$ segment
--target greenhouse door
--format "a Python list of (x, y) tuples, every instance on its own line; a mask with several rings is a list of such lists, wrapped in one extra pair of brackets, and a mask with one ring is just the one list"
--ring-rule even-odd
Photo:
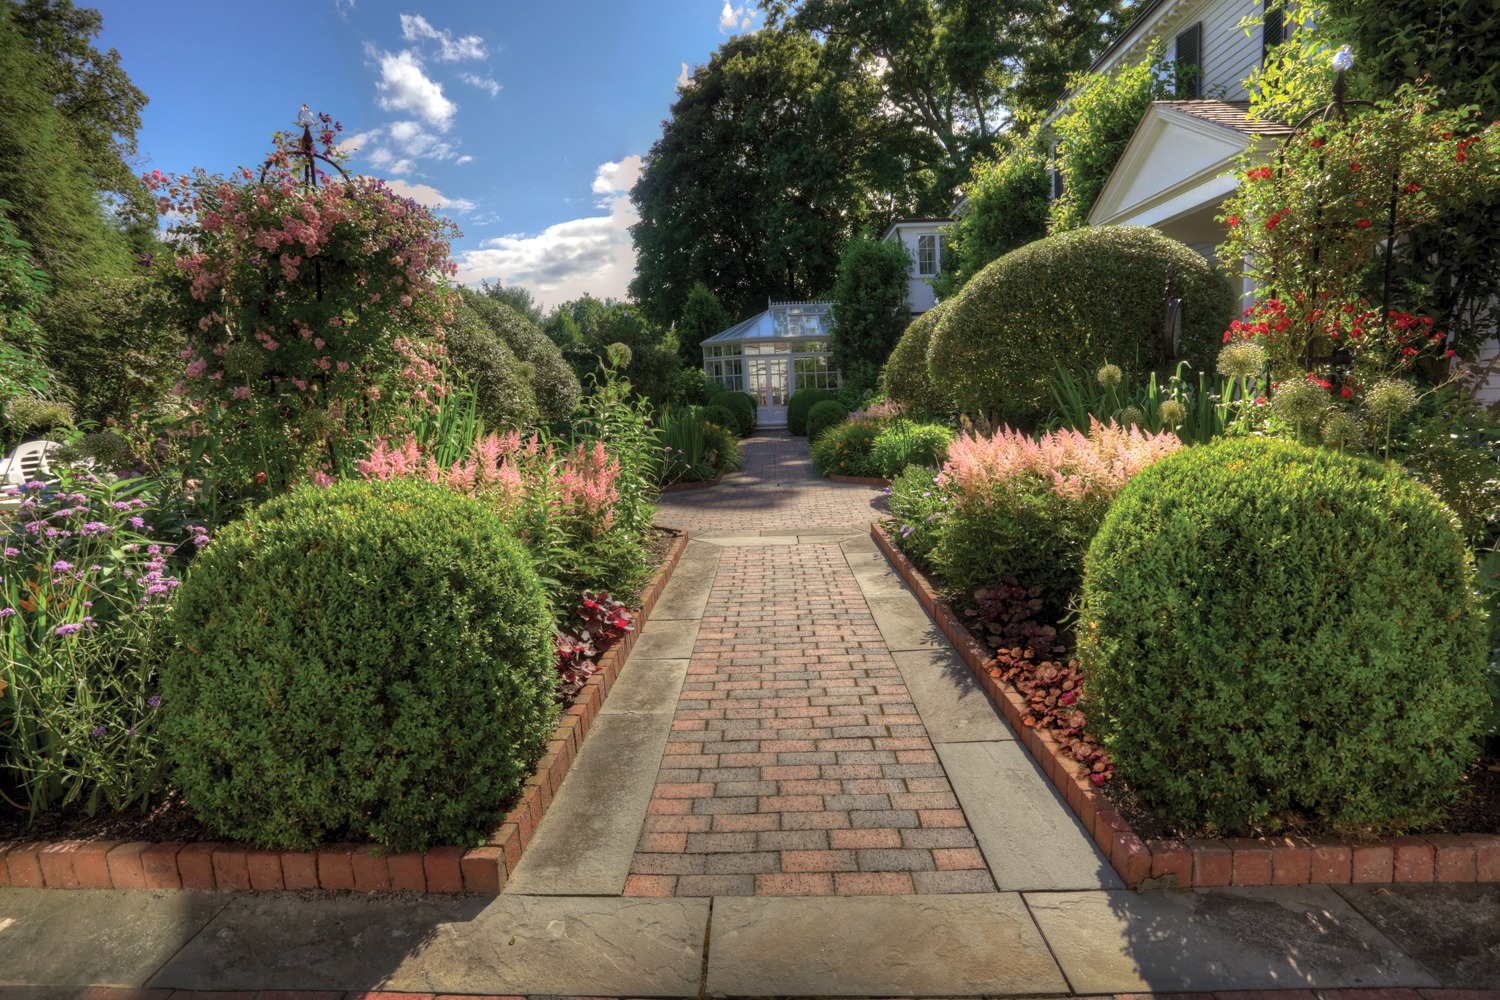
[(746, 391), (755, 399), (758, 407), (757, 425), (767, 427), (785, 427), (789, 377), (789, 356), (745, 357)]

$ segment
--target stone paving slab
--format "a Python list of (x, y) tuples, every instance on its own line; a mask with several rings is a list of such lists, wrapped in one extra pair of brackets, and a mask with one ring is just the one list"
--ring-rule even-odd
[(807, 899), (724, 898), (715, 901), (706, 987), (711, 996), (864, 996), (895, 997), (1039, 994), (1064, 992), (1068, 989), (1057, 965), (1017, 894)]
[[(621, 894), (625, 887), (638, 837), (656, 784), (651, 763), (660, 760), (670, 734), (672, 712), (631, 714), (615, 706), (616, 712), (600, 712), (580, 753), (521, 860), (504, 887), (504, 895), (587, 896)], [(687, 661), (648, 661), (641, 665), (632, 658), (633, 670), (670, 664), (676, 680), (670, 698), (674, 702)], [(609, 707), (620, 692), (618, 688), (605, 703)]]
[(1378, 929), (1450, 987), (1472, 989), (1500, 989), (1500, 886), (1489, 884), (1462, 885), (1449, 883), (1378, 886), (1353, 885), (1333, 887), (1343, 898)]
[(671, 578), (652, 611), (649, 621), (694, 620), (701, 618), (721, 552), (719, 548), (692, 538), (688, 544)]
[(198, 892), (18, 889), (0, 890), (0, 984), (139, 986), (225, 907), (230, 898), (221, 894)]
[(1351, 908), (1338, 894), (1323, 886), (1224, 889), (1026, 893), (1024, 898), (1042, 933), (1051, 944), (1074, 991), (1080, 994), (1267, 989), (1433, 987), (1440, 985), (1431, 974)]
[(867, 602), (889, 650), (896, 652), (916, 650), (948, 650), (953, 647), (913, 596), (908, 594), (889, 597), (867, 597)]
[(897, 652), (892, 655), (934, 744), (948, 743), (1015, 740), (1015, 736), (962, 659), (951, 647), (946, 648)]
[(1015, 741), (938, 744), (935, 748), (1000, 890), (1123, 889), (1123, 882), (1023, 747)]
[(630, 655), (630, 659), (684, 659), (690, 656), (698, 633), (699, 623), (696, 619), (676, 620), (660, 620), (653, 615), (641, 630)]
[(289, 893), (237, 896), (198, 937), (186, 946), (148, 985), (186, 990), (320, 989), (325, 990), (382, 990), (453, 994), (684, 997), (698, 995), (709, 910), (708, 901), (517, 897), (440, 899), (412, 896), (302, 898)]
[[(663, 714), (670, 717), (675, 708), (688, 667), (689, 659), (648, 659), (631, 657), (615, 683), (599, 712), (601, 716), (627, 714)], [(663, 725), (664, 730), (670, 729), (670, 725)]]
[(867, 599), (913, 596), (912, 591), (870, 538), (867, 532), (860, 537), (843, 542), (842, 547), (851, 570)]

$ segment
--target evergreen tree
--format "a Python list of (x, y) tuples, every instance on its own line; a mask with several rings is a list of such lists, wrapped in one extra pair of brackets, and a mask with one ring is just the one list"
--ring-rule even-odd
[(832, 359), (846, 383), (862, 391), (876, 386), (880, 369), (895, 346), (910, 319), (907, 304), (907, 284), (913, 263), (904, 244), (861, 237), (850, 242), (840, 259), (837, 280), (832, 291), (834, 328), (831, 338)]
[(730, 315), (725, 311), (712, 291), (700, 281), (693, 288), (689, 294), (680, 319), (676, 326), (679, 354), (687, 364), (696, 366), (702, 363), (701, 343), (705, 340), (727, 329), (732, 323)]

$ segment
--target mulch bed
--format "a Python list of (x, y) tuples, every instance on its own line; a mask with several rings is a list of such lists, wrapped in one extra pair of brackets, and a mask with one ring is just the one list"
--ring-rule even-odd
[[(0, 814), (0, 840), (21, 839), (36, 841), (79, 840), (106, 840), (199, 843), (217, 842), (222, 838), (201, 823), (191, 809), (176, 792), (169, 791), (148, 807), (117, 812), (102, 809), (90, 817), (81, 806), (75, 805), (45, 813), (29, 823), (26, 814), (5, 806)], [(653, 527), (647, 542), (650, 566), (658, 569), (666, 560), (677, 537), (676, 533)], [(334, 830), (326, 839), (330, 844), (355, 839)], [(571, 698), (562, 703), (565, 710), (571, 702)], [(632, 607), (638, 608), (638, 596)]]
[[(1443, 823), (1404, 832), (1416, 834), (1500, 834), (1500, 761), (1498, 741), (1491, 739), (1485, 754), (1464, 777), (1462, 790)], [(1173, 823), (1163, 819), (1142, 803), (1128, 782), (1116, 774), (1099, 789), (1142, 840), (1183, 840), (1223, 836), (1200, 827)], [(1338, 831), (1310, 821), (1278, 831), (1278, 835), (1326, 836), (1360, 839), (1363, 831), (1342, 829)], [(947, 588), (943, 579), (918, 566), (936, 592), (945, 595), (956, 611), (963, 606)], [(992, 649), (987, 636), (959, 611), (958, 617), (981, 648)], [(1059, 636), (1073, 649), (1071, 637), (1059, 629)], [(1371, 831), (1367, 834), (1372, 840), (1381, 835)], [(1262, 832), (1256, 831), (1248, 835), (1259, 836)]]

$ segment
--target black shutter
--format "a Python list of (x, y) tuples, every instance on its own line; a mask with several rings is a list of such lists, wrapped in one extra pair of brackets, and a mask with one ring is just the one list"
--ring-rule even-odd
[(1263, 60), (1269, 55), (1272, 49), (1281, 44), (1284, 40), (1285, 13), (1283, 9), (1278, 7), (1266, 10), (1263, 22)]
[(1177, 94), (1179, 99), (1198, 99), (1202, 93), (1201, 49), (1202, 25), (1200, 21), (1176, 37), (1176, 49)]

